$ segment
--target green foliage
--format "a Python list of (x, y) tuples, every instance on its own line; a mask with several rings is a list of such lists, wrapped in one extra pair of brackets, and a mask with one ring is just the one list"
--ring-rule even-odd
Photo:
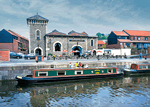
[(101, 33), (97, 33), (96, 35), (98, 36), (98, 40), (103, 40), (107, 39), (109, 35), (105, 36), (105, 34), (103, 37)]
[(102, 47), (102, 48), (106, 48), (106, 44), (105, 43)]

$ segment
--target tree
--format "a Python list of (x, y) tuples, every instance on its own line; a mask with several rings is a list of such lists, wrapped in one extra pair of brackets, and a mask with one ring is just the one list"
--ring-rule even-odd
[(102, 47), (102, 48), (106, 48), (106, 44), (105, 43)]
[(98, 36), (98, 40), (101, 40), (101, 33), (97, 33), (96, 35)]

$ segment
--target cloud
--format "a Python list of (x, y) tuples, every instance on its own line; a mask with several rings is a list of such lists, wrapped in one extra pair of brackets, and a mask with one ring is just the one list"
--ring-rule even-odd
[[(149, 24), (142, 23), (142, 21), (145, 22), (138, 16), (141, 16), (141, 12), (139, 7), (137, 12), (134, 8), (135, 6), (130, 4), (128, 5), (122, 0), (78, 0), (74, 1), (66, 0), (50, 0), (52, 1), (47, 0), (41, 1), (43, 0), (28, 0), (24, 1), (20, 0), (9, 0), (5, 1), (0, 0), (0, 13), (4, 13), (10, 15), (16, 16), (18, 17), (18, 21), (23, 22), (15, 25), (11, 23), (12, 19), (8, 22), (3, 22), (3, 25), (0, 25), (1, 28), (5, 27), (9, 27), (9, 29), (16, 29), (14, 30), (20, 34), (25, 35), (29, 32), (29, 30), (25, 22), (26, 18), (30, 17), (36, 14), (37, 10), (39, 14), (40, 15), (50, 20), (47, 26), (47, 32), (51, 32), (52, 30), (57, 29), (67, 34), (67, 33), (72, 30), (76, 30), (78, 32), (86, 31), (85, 32), (89, 33), (89, 35), (94, 35), (98, 32), (107, 33), (107, 34), (111, 32), (113, 30), (134, 29), (150, 29)], [(4, 20), (4, 18), (2, 19), (0, 20)], [(141, 23), (136, 23), (139, 22)]]

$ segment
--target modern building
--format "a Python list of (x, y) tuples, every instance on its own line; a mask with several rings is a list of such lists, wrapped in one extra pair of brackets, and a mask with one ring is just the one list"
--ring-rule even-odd
[(106, 44), (106, 47), (109, 48), (117, 48), (115, 49), (121, 48), (125, 48), (133, 46), (137, 48), (138, 49), (147, 49), (148, 47), (149, 45), (150, 47), (150, 31), (146, 31), (134, 30), (125, 30), (121, 31), (112, 31), (109, 36), (107, 40), (108, 40)]
[(0, 31), (0, 49), (8, 49), (12, 52), (16, 52), (16, 53), (20, 52), (26, 54), (28, 54), (29, 40), (26, 38), (18, 34), (11, 30), (6, 30), (4, 29)]
[(54, 30), (51, 32), (50, 33), (46, 33), (46, 28), (49, 20), (37, 14), (37, 15), (27, 18), (27, 24), (28, 24), (30, 29), (29, 52), (31, 53), (35, 53), (41, 55), (46, 56), (49, 54), (61, 55), (64, 53), (67, 55), (81, 55), (84, 51), (96, 49), (98, 48), (97, 43), (98, 45), (98, 37), (96, 36), (90, 36), (85, 32), (79, 33), (72, 30), (67, 34), (60, 32), (56, 30)]

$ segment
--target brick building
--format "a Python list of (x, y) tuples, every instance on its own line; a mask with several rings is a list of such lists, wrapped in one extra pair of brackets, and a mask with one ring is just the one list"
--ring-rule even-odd
[(61, 55), (64, 53), (68, 55), (72, 54), (73, 56), (76, 55), (81, 55), (84, 51), (96, 49), (98, 48), (97, 43), (98, 45), (98, 37), (96, 36), (90, 36), (85, 32), (79, 33), (72, 30), (67, 34), (60, 32), (56, 30), (54, 30), (51, 32), (46, 34), (46, 28), (49, 20), (37, 14), (37, 15), (27, 18), (27, 24), (29, 25), (30, 29), (30, 35), (29, 52), (31, 53), (35, 53), (40, 55), (47, 56), (48, 54), (52, 54)]
[(101, 49), (102, 47), (105, 43), (104, 44), (103, 40), (98, 40), (98, 49)]
[(28, 53), (29, 42), (28, 39), (16, 33), (11, 30), (6, 30), (4, 29), (0, 31), (0, 49), (8, 49), (12, 52), (16, 52), (16, 53), (20, 52), (25, 54), (29, 54)]
[(150, 31), (146, 31), (134, 30), (124, 30), (122, 31), (112, 31), (109, 36), (106, 45), (107, 48), (116, 48), (116, 49), (120, 48), (124, 48), (133, 46), (137, 48), (138, 49), (147, 49), (148, 47), (149, 45), (150, 47)]

